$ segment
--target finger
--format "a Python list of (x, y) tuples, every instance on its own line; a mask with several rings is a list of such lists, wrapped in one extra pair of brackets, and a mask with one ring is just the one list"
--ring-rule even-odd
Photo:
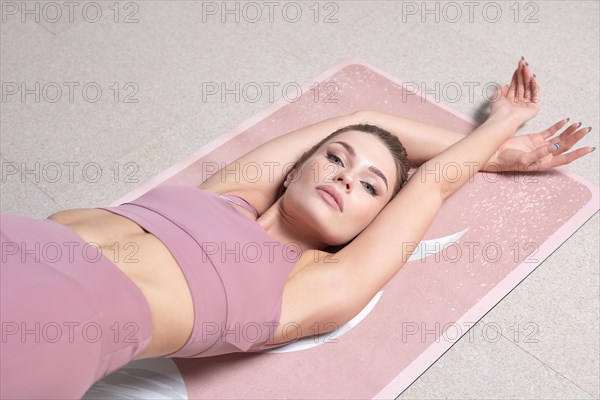
[(580, 158), (592, 152), (595, 149), (591, 147), (584, 147), (573, 151), (569, 153), (562, 154), (551, 158), (548, 162), (541, 163), (540, 170), (544, 170), (571, 163), (575, 160)]
[(523, 88), (524, 80), (524, 64), (522, 60), (520, 63), (520, 67), (519, 72), (517, 76), (517, 81), (516, 98), (519, 102), (523, 102), (524, 100), (523, 96), (524, 94), (524, 86)]
[(566, 119), (560, 121), (548, 128), (544, 131), (540, 133), (543, 139), (547, 139), (554, 135), (557, 132), (568, 122), (570, 118), (566, 118)]
[(567, 140), (567, 138), (573, 134), (580, 128), (581, 124), (581, 122), (577, 122), (579, 123), (574, 123), (571, 125), (563, 132), (558, 136), (554, 138), (550, 139), (549, 143), (551, 144), (560, 143)]
[(533, 76), (530, 83), (531, 97), (531, 102), (538, 103), (540, 100), (540, 89), (539, 85), (535, 76)]
[(517, 79), (518, 70), (515, 70), (510, 85), (509, 84), (509, 89), (507, 94), (510, 94), (510, 98), (514, 98), (517, 86)]
[(580, 140), (588, 133), (591, 131), (591, 127), (586, 127), (576, 131), (571, 135), (564, 140), (559, 142), (560, 146), (560, 151), (556, 154), (567, 152), (565, 151), (569, 150)]
[(543, 158), (555, 152), (560, 148), (560, 144), (556, 143), (550, 145), (546, 144), (538, 148), (533, 151), (522, 154), (519, 158), (519, 163), (526, 165), (533, 164), (531, 163), (536, 163)]
[(521, 69), (523, 66), (523, 58), (522, 56), (517, 65), (517, 68), (513, 74), (513, 77), (511, 82), (510, 83), (510, 94), (512, 98), (515, 98), (517, 91), (518, 86), (519, 88), (519, 76), (521, 73)]
[(531, 70), (528, 65), (527, 61), (524, 66), (524, 98), (527, 102), (531, 100), (531, 82), (533, 77), (532, 74)]

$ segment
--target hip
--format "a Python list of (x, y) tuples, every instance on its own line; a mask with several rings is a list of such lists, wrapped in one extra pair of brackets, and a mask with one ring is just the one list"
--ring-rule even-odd
[(94, 257), (88, 249), (84, 252), (87, 243), (69, 229), (52, 221), (2, 214), (0, 234), (2, 252), (1, 256), (0, 279), (2, 302), (2, 324), (7, 330), (6, 340), (2, 344), (2, 373), (20, 374), (21, 369), (27, 373), (27, 365), (36, 365), (42, 375), (54, 373), (52, 367), (61, 358), (77, 360), (80, 355), (87, 354), (78, 364), (87, 375), (88, 379), (99, 379), (126, 364), (144, 351), (152, 340), (152, 316), (148, 303), (140, 289), (105, 257)]
[(45, 222), (58, 225), (80, 239), (79, 247), (72, 249), (84, 258), (103, 260), (105, 264), (117, 269), (137, 287), (144, 297), (151, 311), (152, 321), (152, 340), (142, 353), (137, 355), (136, 359), (161, 356), (178, 348), (186, 341), (193, 326), (194, 316), (192, 299), (186, 280), (174, 258), (164, 244), (153, 235), (145, 231), (133, 221), (107, 211), (96, 209), (77, 209), (63, 211), (49, 217)]

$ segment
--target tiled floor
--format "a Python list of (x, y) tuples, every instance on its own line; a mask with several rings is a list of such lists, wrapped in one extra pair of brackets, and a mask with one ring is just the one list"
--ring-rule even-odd
[[(240, 23), (234, 23), (235, 14), (222, 15), (221, 2), (168, 1), (76, 2), (69, 20), (69, 8), (61, 2), (49, 7), (49, 2), (2, 1), (1, 52), (2, 109), (1, 116), (2, 211), (42, 218), (61, 209), (102, 206), (109, 203), (280, 98), (285, 83), (302, 84), (343, 59), (357, 56), (403, 81), (414, 83), (440, 96), (439, 100), (474, 118), (485, 98), (484, 83), (507, 81), (520, 55), (525, 56), (542, 84), (543, 104), (539, 117), (522, 128), (524, 133), (538, 131), (567, 116), (594, 128), (579, 146), (599, 146), (599, 1), (458, 2), (361, 1), (277, 2), (270, 23), (268, 6), (258, 1), (261, 17), (245, 2), (238, 3)], [(578, 231), (416, 381), (399, 398), (525, 398), (600, 399), (599, 368), (599, 223), (597, 214)], [(265, 89), (257, 99), (206, 95), (207, 84), (223, 82), (229, 85), (255, 83)], [(573, 171), (598, 186), (599, 182), (599, 150), (568, 166)], [(273, 100), (268, 97), (267, 84), (276, 83)], [(461, 88), (461, 93), (440, 90), (448, 85)], [(490, 328), (500, 332), (490, 340)], [(515, 332), (531, 332), (527, 337)]]

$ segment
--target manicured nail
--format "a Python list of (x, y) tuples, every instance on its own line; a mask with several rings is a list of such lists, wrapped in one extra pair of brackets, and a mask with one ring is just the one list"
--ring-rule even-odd
[(525, 57), (521, 56), (521, 60), (524, 60), (524, 58)]
[(569, 117), (564, 121), (567, 122), (570, 120), (570, 117)]
[(588, 131), (588, 134), (592, 129), (591, 125), (590, 127), (587, 127)]
[(533, 75), (534, 79), (536, 76), (535, 72)]
[(526, 65), (529, 66), (528, 62), (525, 62)]
[(582, 122), (579, 122), (579, 124), (577, 128), (579, 128), (582, 124)]
[(592, 147), (592, 149), (590, 153), (594, 151), (596, 148), (597, 147)]

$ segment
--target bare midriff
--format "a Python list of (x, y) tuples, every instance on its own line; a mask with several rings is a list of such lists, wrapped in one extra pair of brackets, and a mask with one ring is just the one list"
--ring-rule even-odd
[(167, 247), (158, 238), (127, 218), (102, 209), (69, 209), (54, 214), (47, 218), (69, 228), (77, 233), (82, 239), (98, 248), (104, 256), (112, 262), (140, 288), (148, 303), (151, 311), (153, 322), (151, 343), (135, 359), (158, 357), (175, 352), (185, 344), (192, 331), (194, 320), (194, 309), (190, 290), (181, 269)]

